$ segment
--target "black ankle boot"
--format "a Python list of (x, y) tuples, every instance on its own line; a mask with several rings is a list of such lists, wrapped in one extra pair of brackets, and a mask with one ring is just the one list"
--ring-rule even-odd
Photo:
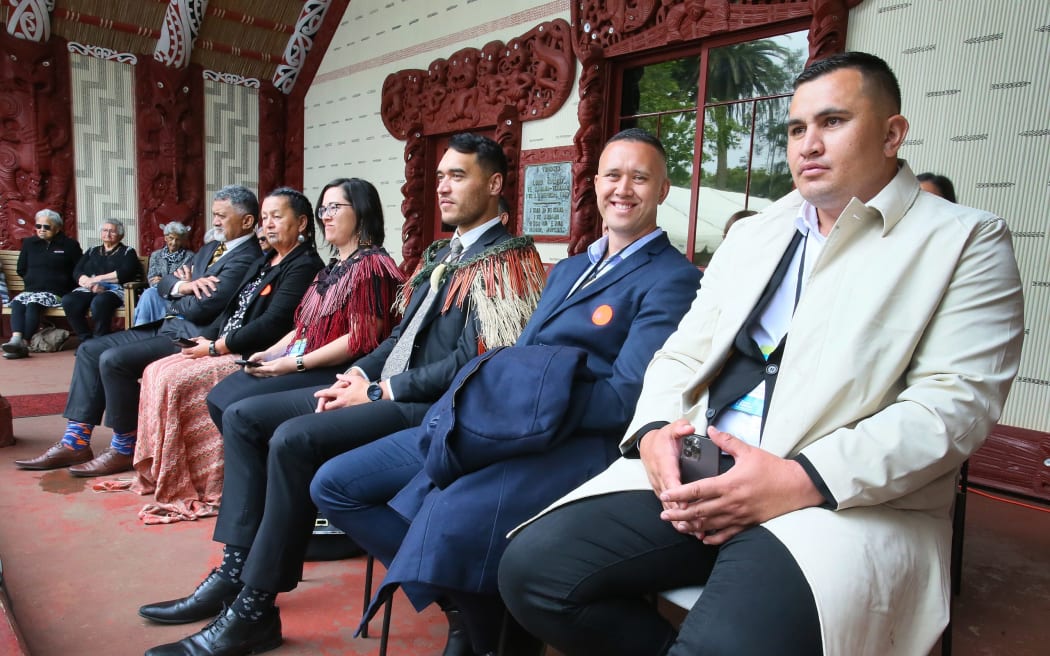
[(453, 608), (445, 608), (444, 610), (449, 626), (447, 641), (442, 656), (474, 656), (474, 652), (460, 610)]

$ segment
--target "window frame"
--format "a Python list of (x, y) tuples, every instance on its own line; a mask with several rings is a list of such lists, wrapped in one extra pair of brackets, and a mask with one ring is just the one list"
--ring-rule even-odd
[[(607, 132), (610, 136), (619, 131), (621, 123), (625, 118), (642, 118), (689, 111), (685, 109), (633, 114), (627, 117), (622, 115), (624, 74), (628, 70), (692, 56), (699, 56), (696, 106), (691, 109), (697, 117), (692, 166), (693, 172), (690, 187), (690, 201), (685, 256), (692, 261), (696, 253), (695, 247), (699, 205), (699, 190), (701, 185), (704, 139), (702, 118), (710, 107), (746, 102), (755, 103), (776, 98), (791, 97), (791, 93), (706, 104), (709, 54), (712, 49), (768, 38), (805, 30), (812, 31), (812, 18), (797, 18), (746, 29), (721, 33), (669, 47), (623, 55), (610, 60), (610, 76), (608, 88), (609, 108), (607, 115)], [(746, 188), (750, 199), (755, 121), (752, 115), (751, 128), (751, 146), (749, 150)]]

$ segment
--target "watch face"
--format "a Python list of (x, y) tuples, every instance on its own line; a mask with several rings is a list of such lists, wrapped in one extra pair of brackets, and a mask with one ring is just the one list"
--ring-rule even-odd
[(377, 401), (382, 399), (383, 393), (382, 389), (378, 383), (371, 383), (367, 389), (367, 394), (368, 398), (372, 401)]

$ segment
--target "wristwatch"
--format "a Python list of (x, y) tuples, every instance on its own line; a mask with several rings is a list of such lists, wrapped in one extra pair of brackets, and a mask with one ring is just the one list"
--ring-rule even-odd
[(209, 341), (208, 352), (211, 357), (216, 357), (220, 355), (217, 350), (215, 341)]
[(299, 372), (306, 372), (306, 367), (304, 361), (304, 355), (300, 354), (295, 357), (296, 370)]
[(373, 382), (369, 384), (367, 391), (367, 396), (370, 401), (380, 401), (383, 397), (383, 391), (378, 382)]

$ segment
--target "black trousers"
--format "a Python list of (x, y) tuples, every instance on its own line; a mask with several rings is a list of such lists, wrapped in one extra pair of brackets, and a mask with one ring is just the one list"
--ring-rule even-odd
[(310, 495), (310, 483), (317, 469), (328, 460), (351, 449), (421, 422), (429, 404), (380, 401), (315, 414), (316, 401), (312, 394), (326, 385), (251, 397), (235, 403), (224, 412), (222, 429), (225, 454), (223, 499), (214, 533), (214, 539), (224, 544), (250, 548), (241, 579), (252, 587), (275, 593), (294, 589), (301, 578), (305, 552), (316, 514)]
[[(721, 547), (708, 546), (693, 537), (680, 534), (658, 516), (662, 507), (652, 491), (630, 491), (579, 500), (537, 519), (512, 540), (500, 564), (500, 592), (511, 613), (529, 631), (566, 655), (704, 655), (763, 656), (767, 654), (813, 656), (822, 654), (820, 627), (813, 595), (793, 556), (767, 529), (756, 527), (743, 531)], [(660, 591), (704, 583), (705, 591), (677, 631), (659, 614), (649, 596)]]
[[(110, 333), (112, 321), (116, 311), (123, 305), (123, 297), (110, 292), (97, 293), (74, 291), (63, 296), (62, 303), (68, 322), (82, 342), (93, 335), (99, 337)], [(94, 326), (94, 331), (89, 327), (87, 315), (90, 309)]]
[(345, 366), (333, 366), (292, 373), (279, 376), (263, 378), (253, 376), (242, 371), (236, 371), (217, 383), (207, 395), (207, 407), (213, 423), (222, 431), (222, 415), (228, 407), (239, 401), (250, 397), (284, 391), (307, 388), (316, 388), (321, 385), (329, 386), (336, 381), (335, 375), (344, 371)]
[(179, 352), (169, 337), (157, 334), (162, 322), (157, 322), (86, 341), (78, 348), (66, 407), (63, 416), (70, 420), (99, 425), (105, 412), (106, 425), (118, 432), (130, 432), (137, 428), (140, 389), (139, 381), (145, 368), (151, 363), (163, 357)]
[(21, 333), (27, 344), (35, 333), (39, 329), (41, 305), (36, 303), (24, 303), (12, 300), (10, 303), (11, 311), (11, 317), (10, 322), (13, 333)]

